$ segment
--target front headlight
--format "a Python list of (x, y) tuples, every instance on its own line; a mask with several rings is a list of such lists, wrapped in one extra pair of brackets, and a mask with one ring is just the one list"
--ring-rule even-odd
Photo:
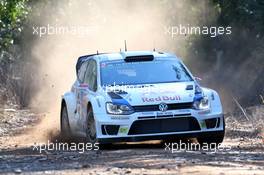
[(106, 105), (106, 109), (107, 113), (111, 114), (120, 115), (128, 115), (133, 113), (134, 112), (132, 107), (128, 105), (124, 104), (115, 104), (111, 102), (107, 102)]
[(201, 110), (206, 110), (210, 108), (210, 103), (207, 97), (204, 97), (200, 99), (195, 101), (194, 101), (193, 105), (194, 109)]

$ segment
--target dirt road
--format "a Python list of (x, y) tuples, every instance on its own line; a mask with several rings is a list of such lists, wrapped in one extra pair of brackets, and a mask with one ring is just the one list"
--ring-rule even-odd
[[(30, 120), (30, 122), (24, 121), (20, 121), (21, 125), (17, 126), (17, 129), (13, 128), (11, 133), (1, 133), (0, 140), (0, 173), (3, 174), (264, 174), (264, 153), (263, 138), (261, 134), (254, 132), (249, 129), (239, 130), (239, 128), (228, 129), (225, 140), (222, 147), (227, 148), (231, 150), (203, 151), (177, 150), (173, 151), (168, 149), (164, 143), (156, 142), (151, 142), (134, 144), (122, 144), (116, 145), (96, 151), (86, 151), (79, 153), (80, 151), (65, 150), (41, 151), (34, 149), (34, 144), (31, 132), (37, 125), (37, 120)], [(227, 118), (227, 127), (231, 127), (232, 123)], [(10, 129), (5, 128), (6, 132)]]

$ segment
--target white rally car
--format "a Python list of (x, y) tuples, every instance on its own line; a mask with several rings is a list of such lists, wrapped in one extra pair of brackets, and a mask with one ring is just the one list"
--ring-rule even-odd
[(221, 102), (218, 93), (211, 89), (201, 87), (181, 60), (174, 55), (160, 52), (138, 51), (131, 51), (109, 54), (98, 54), (83, 56), (79, 57), (76, 66), (77, 79), (72, 86), (71, 90), (62, 96), (61, 109), (61, 131), (64, 136), (79, 136), (87, 138), (92, 143), (98, 142), (103, 143), (154, 140), (170, 140), (180, 138), (197, 138), (199, 143), (220, 143), (223, 141), (225, 129), (224, 117)]

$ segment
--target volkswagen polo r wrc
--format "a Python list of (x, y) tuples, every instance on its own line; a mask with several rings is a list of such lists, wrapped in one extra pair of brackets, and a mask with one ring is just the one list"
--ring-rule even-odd
[(61, 108), (61, 131), (63, 135), (67, 137), (76, 136), (85, 137), (89, 142), (94, 143), (96, 142), (103, 143), (156, 140), (170, 140), (180, 138), (197, 138), (199, 143), (221, 143), (224, 137), (225, 127), (224, 117), (220, 98), (217, 92), (208, 88), (201, 87), (198, 82), (181, 60), (174, 55), (168, 53), (144, 51), (127, 51), (118, 53), (88, 55), (79, 57), (76, 66), (77, 79), (72, 86), (70, 91), (65, 93), (62, 97)]

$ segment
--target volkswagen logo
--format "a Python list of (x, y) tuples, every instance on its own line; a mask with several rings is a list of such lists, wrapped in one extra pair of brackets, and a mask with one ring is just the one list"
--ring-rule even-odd
[(160, 103), (162, 104), (159, 104), (159, 110), (163, 112), (167, 111), (168, 107), (168, 105), (164, 103)]

